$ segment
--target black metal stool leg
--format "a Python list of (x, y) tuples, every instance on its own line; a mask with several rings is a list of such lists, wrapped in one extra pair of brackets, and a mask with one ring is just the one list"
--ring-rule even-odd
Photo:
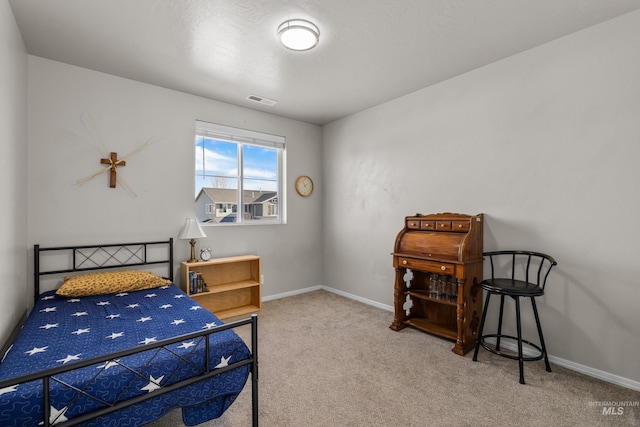
[(524, 372), (524, 362), (523, 357), (522, 338), (521, 325), (520, 306), (520, 302), (518, 297), (514, 297), (515, 301), (516, 309), (517, 333), (518, 355), (519, 368), (520, 378), (519, 382), (522, 384), (525, 384), (524, 375), (523, 370)]
[(503, 316), (504, 300), (505, 296), (501, 294), (500, 307), (498, 325), (497, 335), (496, 340), (496, 347), (495, 347), (497, 351), (500, 351), (500, 343), (502, 331), (502, 322)]
[(481, 319), (477, 336), (476, 344), (474, 354), (472, 360), (477, 361), (478, 352), (481, 343), (484, 326), (485, 321), (489, 303), (491, 293), (487, 293), (484, 305), (483, 312)]
[(544, 340), (540, 322), (538, 313), (537, 308), (534, 297), (531, 297), (532, 305), (537, 326), (541, 345), (542, 352), (543, 354), (547, 372), (552, 372), (549, 362), (546, 348)]

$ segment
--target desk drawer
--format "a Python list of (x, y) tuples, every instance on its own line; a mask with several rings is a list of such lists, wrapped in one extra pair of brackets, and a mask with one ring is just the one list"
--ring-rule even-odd
[(415, 219), (407, 219), (406, 226), (408, 229), (412, 229), (419, 230), (421, 226), (420, 225), (420, 221)]
[(458, 232), (468, 232), (470, 228), (470, 225), (469, 221), (453, 221), (452, 224), (453, 231)]
[(452, 225), (451, 221), (436, 221), (436, 227), (438, 231), (451, 231), (452, 227)]
[(398, 265), (401, 267), (428, 272), (440, 274), (445, 275), (455, 275), (455, 264), (451, 264), (432, 261), (421, 260), (417, 259), (404, 257), (400, 257), (398, 260)]
[(428, 220), (422, 220), (423, 221), (420, 221), (422, 230), (435, 230), (436, 228), (435, 223), (436, 225), (436, 221)]

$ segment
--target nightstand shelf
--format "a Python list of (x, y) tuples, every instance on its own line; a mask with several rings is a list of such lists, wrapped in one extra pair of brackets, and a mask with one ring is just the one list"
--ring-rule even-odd
[[(221, 319), (258, 312), (261, 308), (261, 282), (260, 257), (253, 255), (245, 255), (232, 257), (212, 259), (208, 261), (194, 262), (181, 262), (182, 288), (191, 298), (195, 299), (198, 303)], [(207, 286), (205, 290), (197, 291), (196, 286), (191, 286), (192, 277), (197, 274)]]

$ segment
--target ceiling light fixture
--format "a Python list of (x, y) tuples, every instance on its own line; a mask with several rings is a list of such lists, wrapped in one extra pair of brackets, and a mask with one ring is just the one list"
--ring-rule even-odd
[(311, 49), (318, 44), (320, 32), (316, 25), (309, 21), (301, 19), (292, 19), (284, 22), (279, 26), (277, 32), (283, 45), (289, 49), (297, 51), (303, 51)]

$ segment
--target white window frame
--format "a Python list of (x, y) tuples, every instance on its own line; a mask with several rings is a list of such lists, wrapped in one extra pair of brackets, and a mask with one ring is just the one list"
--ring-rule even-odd
[[(286, 180), (285, 155), (286, 154), (285, 137), (276, 135), (196, 120), (196, 133), (194, 141), (196, 144), (199, 137), (211, 138), (237, 144), (239, 148), (238, 155), (238, 171), (237, 206), (244, 206), (244, 174), (243, 169), (244, 165), (243, 150), (245, 145), (259, 146), (276, 149), (277, 157), (277, 210), (279, 214), (277, 219), (244, 220), (243, 216), (244, 208), (236, 210), (236, 222), (228, 223), (207, 222), (201, 225), (208, 226), (251, 225), (263, 225), (286, 224), (285, 184)], [(196, 175), (196, 166), (194, 161), (194, 179)], [(231, 210), (231, 206), (226, 209)]]

